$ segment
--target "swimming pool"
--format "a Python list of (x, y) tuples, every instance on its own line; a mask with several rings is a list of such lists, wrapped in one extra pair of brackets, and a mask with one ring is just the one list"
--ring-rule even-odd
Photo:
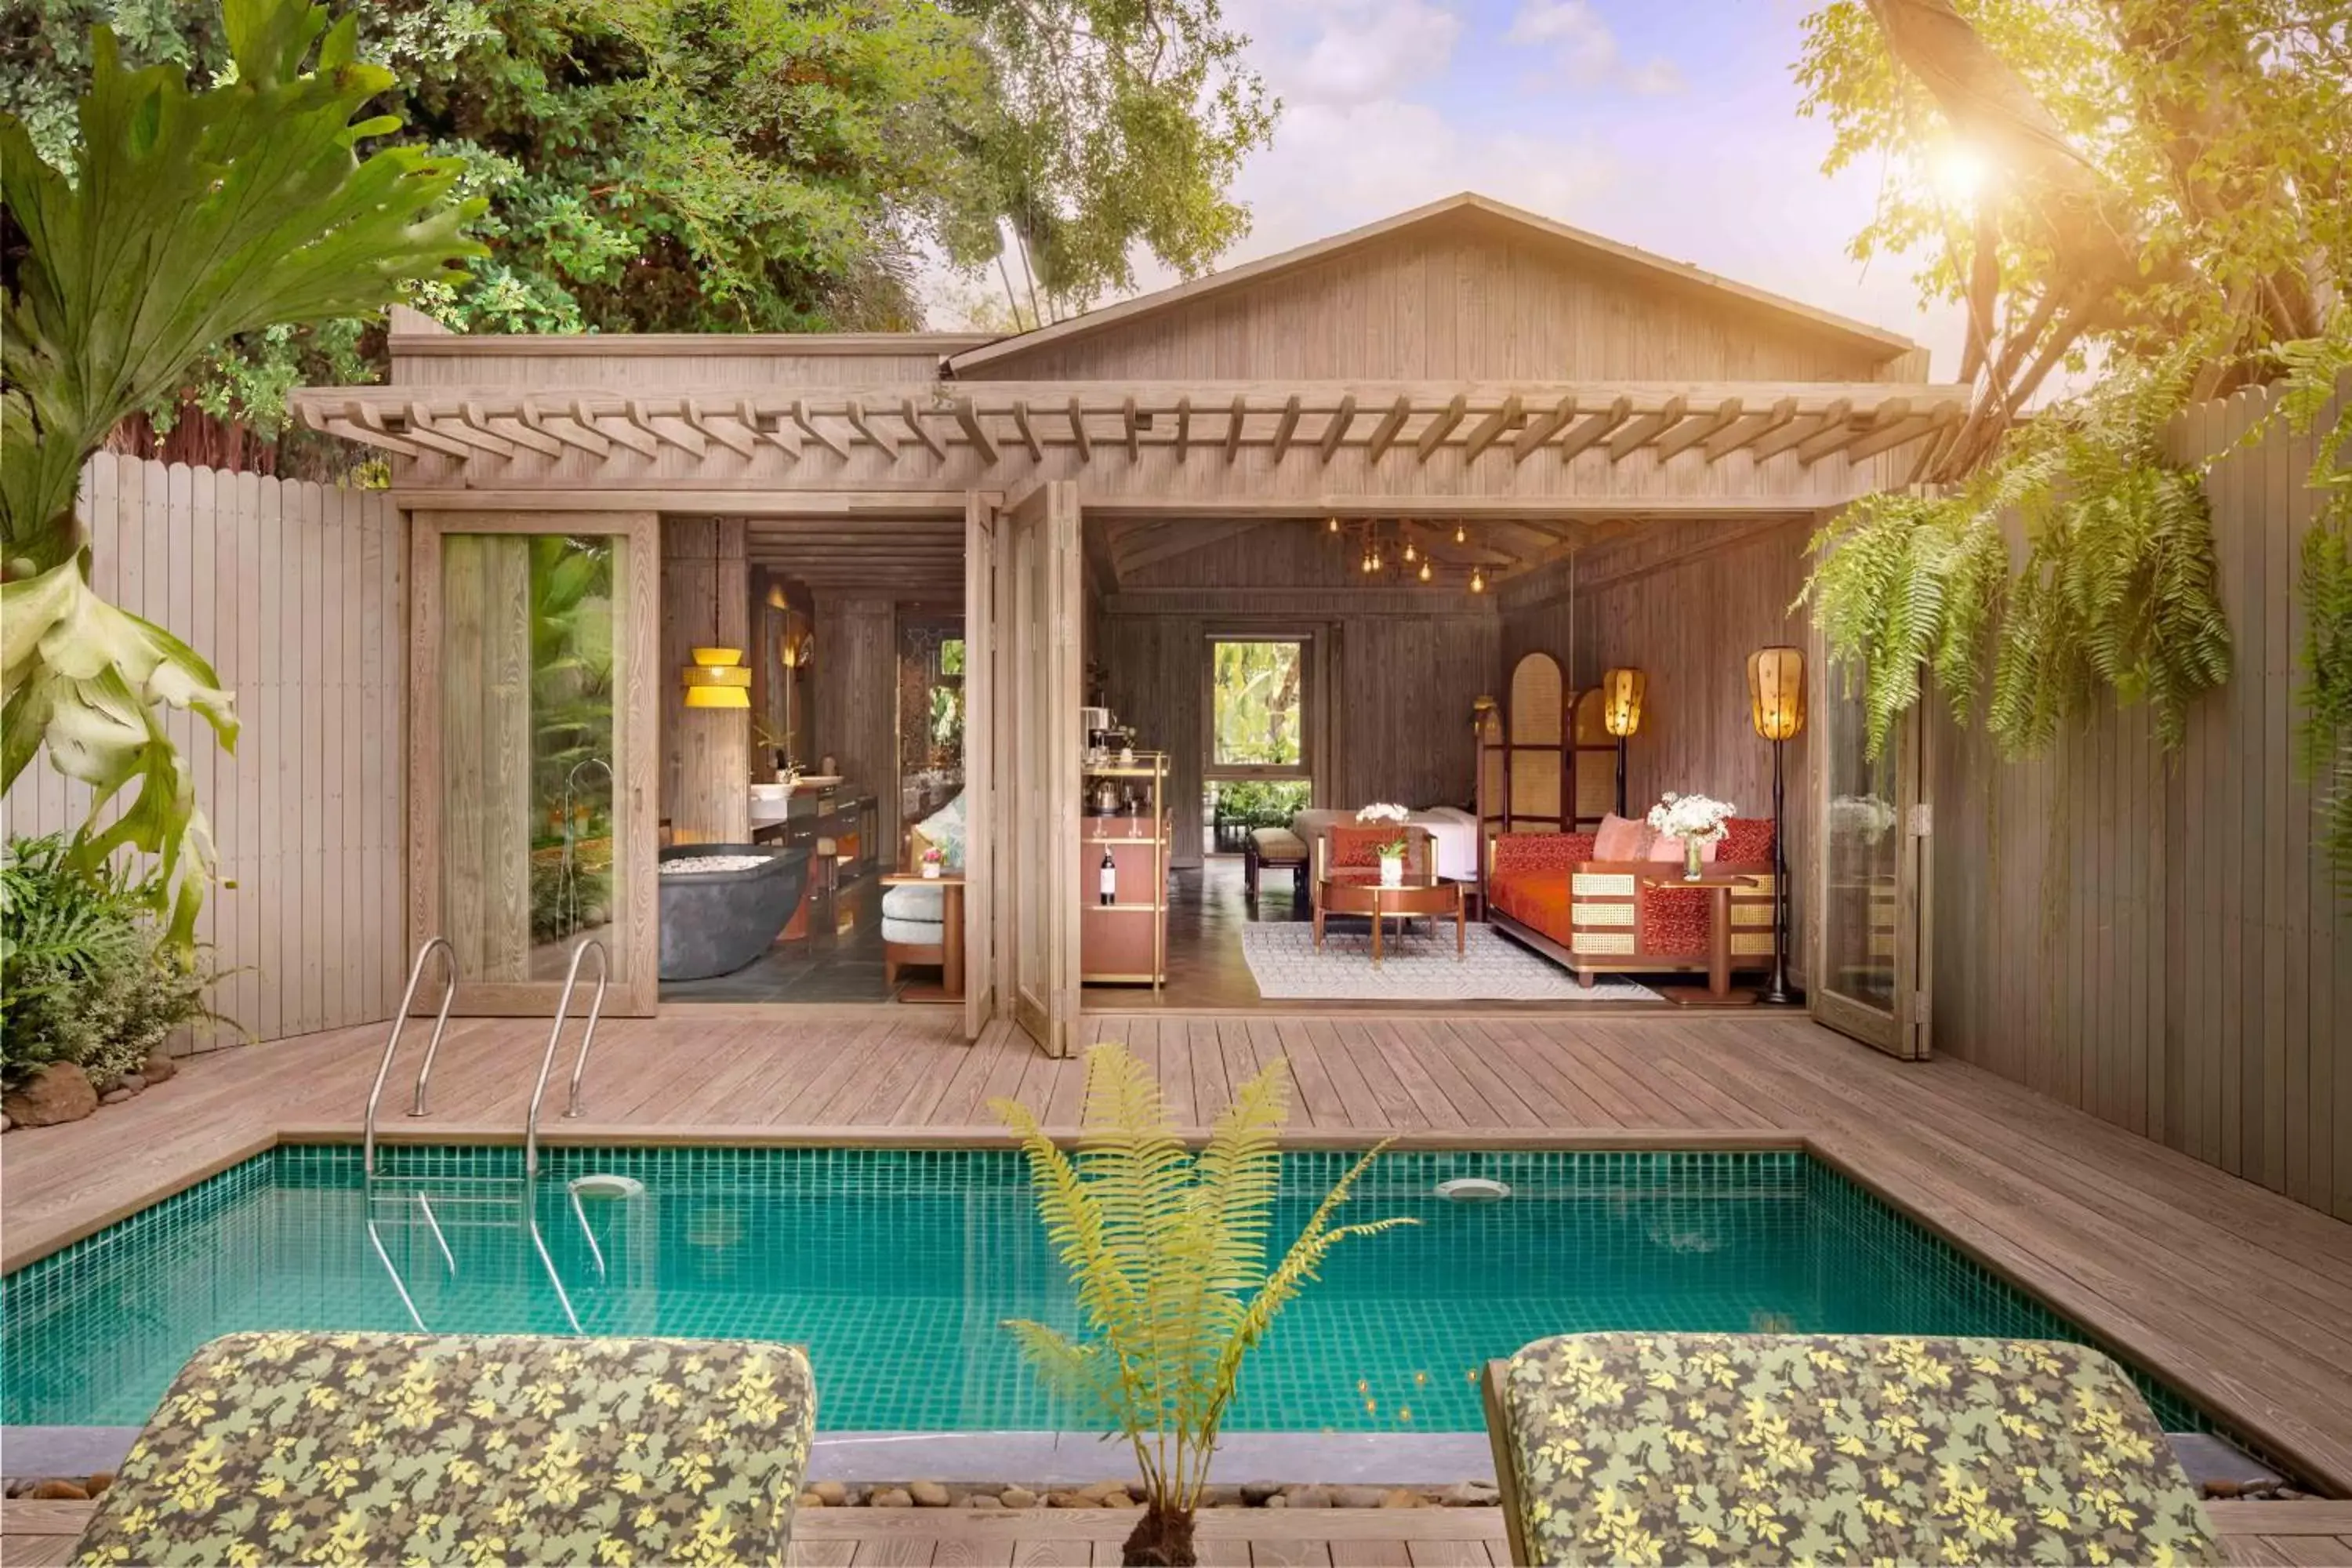
[[(1072, 1298), (1035, 1221), (1024, 1165), (1011, 1150), (557, 1148), (527, 1190), (514, 1148), (394, 1147), (381, 1152), (387, 1173), (372, 1200), (353, 1147), (279, 1146), (0, 1280), (0, 1359), (6, 1424), (137, 1425), (196, 1344), (232, 1329), (407, 1329), (467, 1331), (610, 1332), (767, 1337), (808, 1344), (821, 1387), (820, 1427), (841, 1432), (1046, 1429), (1086, 1424), (1046, 1394), (999, 1325), (1008, 1316), (1073, 1324)], [(1232, 1430), (1442, 1432), (1479, 1428), (1478, 1367), (1544, 1334), (1597, 1327), (2087, 1336), (1830, 1167), (1795, 1149), (1750, 1152), (1390, 1152), (1375, 1168), (1347, 1217), (1411, 1215), (1422, 1224), (1344, 1246), (1256, 1352), (1228, 1424)], [(1276, 1244), (1283, 1246), (1352, 1155), (1321, 1151), (1286, 1153)], [(1461, 1174), (1496, 1177), (1513, 1189), (1504, 1202), (1464, 1205), (1435, 1196), (1437, 1183)], [(633, 1177), (642, 1194), (572, 1202), (569, 1180), (593, 1172)], [(2168, 1427), (2211, 1425), (2173, 1390), (2142, 1379)]]

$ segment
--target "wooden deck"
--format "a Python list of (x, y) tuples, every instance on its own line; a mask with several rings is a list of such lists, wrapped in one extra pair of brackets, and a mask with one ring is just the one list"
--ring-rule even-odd
[[(1056, 1568), (1118, 1564), (1119, 1544), (1138, 1517), (1135, 1510), (844, 1510), (803, 1511), (786, 1561), (795, 1568)], [(1338, 1510), (1211, 1510), (1201, 1514), (1197, 1545), (1203, 1568), (1501, 1568), (1510, 1561), (1499, 1509)], [(2252, 1567), (2352, 1563), (2352, 1509), (2341, 1503), (2209, 1504), (2230, 1562)], [(95, 1503), (9, 1501), (0, 1511), (0, 1560), (17, 1568), (64, 1563)]]
[[(1288, 1058), (1299, 1137), (1353, 1142), (1389, 1131), (1473, 1145), (1527, 1141), (1630, 1144), (1784, 1142), (1800, 1139), (2254, 1434), (2337, 1495), (2352, 1495), (2352, 1227), (1958, 1062), (1897, 1063), (1800, 1019), (1751, 1016), (1616, 1016), (1594, 1007), (1577, 1014), (1493, 1016), (1102, 1016), (1085, 1021), (1089, 1038), (1125, 1040), (1158, 1068), (1181, 1123), (1206, 1123), (1238, 1078), (1277, 1058)], [(585, 1119), (548, 1124), (564, 1139), (889, 1142), (995, 1138), (989, 1100), (1016, 1096), (1059, 1127), (1076, 1122), (1083, 1064), (1044, 1058), (1009, 1027), (967, 1047), (945, 1010), (905, 1007), (817, 1016), (686, 1012), (608, 1025), (589, 1073)], [(171, 1082), (79, 1124), (10, 1132), (4, 1142), (5, 1267), (14, 1268), (278, 1139), (353, 1134), (383, 1036), (370, 1027), (198, 1058)], [(486, 1020), (453, 1024), (436, 1075), (434, 1117), (416, 1123), (387, 1103), (390, 1131), (468, 1139), (516, 1136), (545, 1036), (542, 1023)]]

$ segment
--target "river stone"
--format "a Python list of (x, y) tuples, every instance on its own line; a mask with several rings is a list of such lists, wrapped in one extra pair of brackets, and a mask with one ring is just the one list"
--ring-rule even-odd
[(908, 1489), (913, 1502), (918, 1506), (928, 1508), (943, 1508), (950, 1505), (951, 1499), (947, 1488), (939, 1482), (929, 1480), (917, 1480)]
[(803, 1509), (821, 1509), (827, 1505), (813, 1491), (804, 1491), (799, 1495), (796, 1506)]
[(874, 1491), (869, 1500), (869, 1506), (876, 1508), (908, 1508), (914, 1506), (912, 1498), (907, 1489), (900, 1488), (889, 1488)]
[(1477, 1507), (1493, 1506), (1500, 1502), (1497, 1488), (1486, 1483), (1465, 1480), (1448, 1489), (1440, 1497), (1439, 1501), (1446, 1507)]
[(103, 1106), (123, 1103), (135, 1097), (136, 1091), (118, 1087), (108, 1091), (100, 1097), (99, 1103)]
[(1381, 1507), (1394, 1509), (1416, 1509), (1427, 1506), (1427, 1500), (1419, 1492), (1405, 1487), (1389, 1489), (1382, 1498)]
[(72, 1063), (50, 1063), (16, 1089), (0, 1097), (0, 1108), (16, 1126), (38, 1127), (77, 1121), (93, 1114), (100, 1103), (99, 1096), (81, 1067)]
[(151, 1056), (141, 1068), (141, 1074), (150, 1085), (161, 1083), (173, 1078), (179, 1069), (175, 1059), (167, 1054), (160, 1051)]
[(1267, 1482), (1244, 1482), (1240, 1488), (1241, 1500), (1244, 1506), (1264, 1506), (1282, 1492), (1281, 1484)]
[(1366, 1486), (1342, 1486), (1334, 1491), (1334, 1506), (1349, 1509), (1369, 1509), (1382, 1506), (1385, 1497), (1382, 1489)]
[(963, 1506), (971, 1509), (1003, 1510), (1005, 1506), (1001, 1497), (993, 1493), (982, 1491), (971, 1494), (964, 1500)]
[(51, 1479), (37, 1482), (26, 1495), (30, 1500), (87, 1500), (90, 1494), (80, 1482), (60, 1479)]
[(4, 1113), (0, 1113), (0, 1132), (4, 1132), (11, 1129), (15, 1123)]
[(1284, 1495), (1289, 1507), (1297, 1509), (1327, 1509), (1335, 1505), (1331, 1489), (1318, 1485), (1306, 1485), (1287, 1489)]
[(839, 1480), (824, 1480), (814, 1484), (809, 1489), (825, 1507), (840, 1507), (847, 1505), (852, 1500), (849, 1488)]
[(101, 1470), (88, 1476), (84, 1488), (91, 1498), (97, 1498), (106, 1491), (113, 1483), (116, 1475), (111, 1470)]
[(1003, 1506), (1009, 1509), (1023, 1510), (1035, 1508), (1039, 1500), (1036, 1493), (1025, 1488), (1013, 1485), (1004, 1489), (999, 1497)]
[(116, 1087), (120, 1089), (125, 1089), (135, 1094), (143, 1091), (150, 1082), (142, 1073), (125, 1073), (117, 1082)]

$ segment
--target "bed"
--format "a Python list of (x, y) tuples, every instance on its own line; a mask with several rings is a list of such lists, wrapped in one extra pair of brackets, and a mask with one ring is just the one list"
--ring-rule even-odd
[[(1480, 876), (1476, 821), (1473, 813), (1457, 807), (1441, 806), (1412, 811), (1409, 821), (1431, 831), (1439, 874), (1449, 879), (1475, 882)], [(1291, 819), (1291, 831), (1310, 847), (1310, 865), (1313, 845), (1332, 825), (1354, 823), (1355, 808), (1311, 808), (1299, 812)]]

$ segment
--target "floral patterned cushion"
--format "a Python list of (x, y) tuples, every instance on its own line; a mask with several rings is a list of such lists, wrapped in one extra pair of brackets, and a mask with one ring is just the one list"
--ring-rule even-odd
[(273, 1332), (226, 1335), (198, 1349), (145, 1426), (78, 1545), (75, 1561), (89, 1564), (781, 1563), (813, 1434), (814, 1398), (810, 1366), (800, 1349), (759, 1342)]
[(1493, 841), (1492, 866), (1495, 871), (1555, 870), (1564, 874), (1594, 857), (1595, 835), (1583, 833), (1552, 834), (1522, 833), (1500, 835)]
[(1495, 1394), (1518, 1513), (1515, 1532), (1537, 1563), (2210, 1563), (2222, 1561), (2208, 1521), (2144, 1401), (2114, 1361), (2083, 1345), (2035, 1341), (1616, 1333), (1560, 1335), (1528, 1346), (1502, 1364)]

